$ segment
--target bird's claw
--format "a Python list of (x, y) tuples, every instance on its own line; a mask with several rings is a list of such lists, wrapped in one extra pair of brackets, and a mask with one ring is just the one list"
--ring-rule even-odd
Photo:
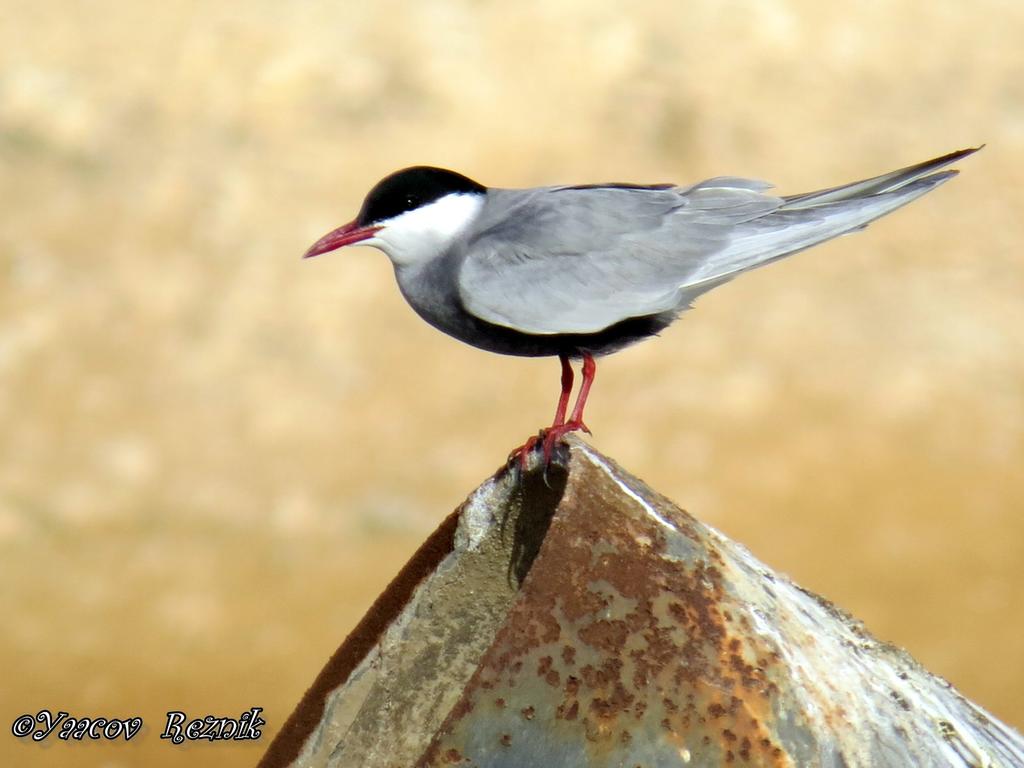
[(511, 452), (507, 458), (510, 465), (517, 462), (521, 471), (527, 472), (529, 456), (539, 445), (542, 451), (543, 461), (545, 472), (552, 459), (556, 445), (560, 443), (567, 434), (576, 431), (582, 431), (591, 436), (591, 431), (582, 421), (570, 422), (554, 425), (548, 428), (542, 429), (535, 435), (528, 438), (524, 444)]
[(519, 469), (523, 472), (527, 471), (529, 455), (544, 439), (546, 430), (541, 429), (538, 434), (530, 437), (526, 440), (524, 444), (510, 452), (507, 459), (507, 464), (511, 466), (518, 463)]

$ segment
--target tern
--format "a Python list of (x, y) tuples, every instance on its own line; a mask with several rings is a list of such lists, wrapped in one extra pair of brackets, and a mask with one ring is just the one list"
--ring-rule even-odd
[[(367, 195), (355, 220), (322, 236), (303, 256), (308, 258), (354, 244), (377, 247), (391, 259), (402, 296), (426, 322), (455, 338), (489, 352), (522, 356), (557, 356), (561, 364), (561, 390), (553, 423), (511, 454), (525, 465), (529, 453), (540, 443), (546, 464), (558, 440), (577, 429), (590, 433), (582, 417), (596, 370), (595, 359), (657, 334), (676, 320), (701, 295), (743, 273), (842, 235), (865, 228), (869, 223), (926, 194), (958, 173), (942, 169), (982, 148), (967, 148), (876, 177), (813, 192), (788, 196), (770, 195), (771, 183), (723, 175), (691, 185), (604, 183), (515, 189), (488, 187), (454, 171), (422, 165), (397, 171), (378, 182)], [(571, 360), (582, 360), (582, 382), (572, 412), (567, 416), (574, 376)]]

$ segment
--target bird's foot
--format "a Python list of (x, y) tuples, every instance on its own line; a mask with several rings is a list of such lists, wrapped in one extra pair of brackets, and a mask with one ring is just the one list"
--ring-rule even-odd
[(581, 431), (587, 434), (592, 434), (590, 430), (582, 420), (557, 424), (539, 431), (537, 435), (532, 436), (521, 446), (510, 453), (508, 459), (509, 464), (518, 461), (521, 471), (526, 471), (530, 453), (540, 445), (542, 450), (544, 468), (549, 465), (556, 445), (568, 434), (575, 431)]
[(542, 438), (542, 449), (545, 466), (550, 463), (550, 460), (556, 445), (569, 433), (577, 431), (582, 431), (589, 435), (592, 433), (585, 423), (581, 421), (570, 421), (560, 425), (553, 426), (548, 429), (543, 431)]
[(508, 455), (507, 462), (510, 466), (517, 463), (521, 471), (525, 472), (527, 468), (529, 455), (534, 449), (544, 438), (546, 431), (542, 429), (539, 433), (528, 438), (524, 444), (515, 449)]

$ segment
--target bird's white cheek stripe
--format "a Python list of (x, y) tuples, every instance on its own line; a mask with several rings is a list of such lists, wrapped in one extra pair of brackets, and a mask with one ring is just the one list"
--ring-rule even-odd
[(401, 214), (384, 223), (382, 230), (366, 243), (381, 248), (397, 265), (408, 265), (432, 259), (444, 252), (477, 216), (484, 203), (484, 196), (477, 194), (453, 194), (444, 197), (434, 202)]

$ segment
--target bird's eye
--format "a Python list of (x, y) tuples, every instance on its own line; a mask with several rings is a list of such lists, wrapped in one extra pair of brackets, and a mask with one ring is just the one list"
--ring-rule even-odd
[(414, 207), (417, 203), (417, 197), (413, 194), (407, 194), (405, 197), (405, 201), (406, 205), (410, 208)]

